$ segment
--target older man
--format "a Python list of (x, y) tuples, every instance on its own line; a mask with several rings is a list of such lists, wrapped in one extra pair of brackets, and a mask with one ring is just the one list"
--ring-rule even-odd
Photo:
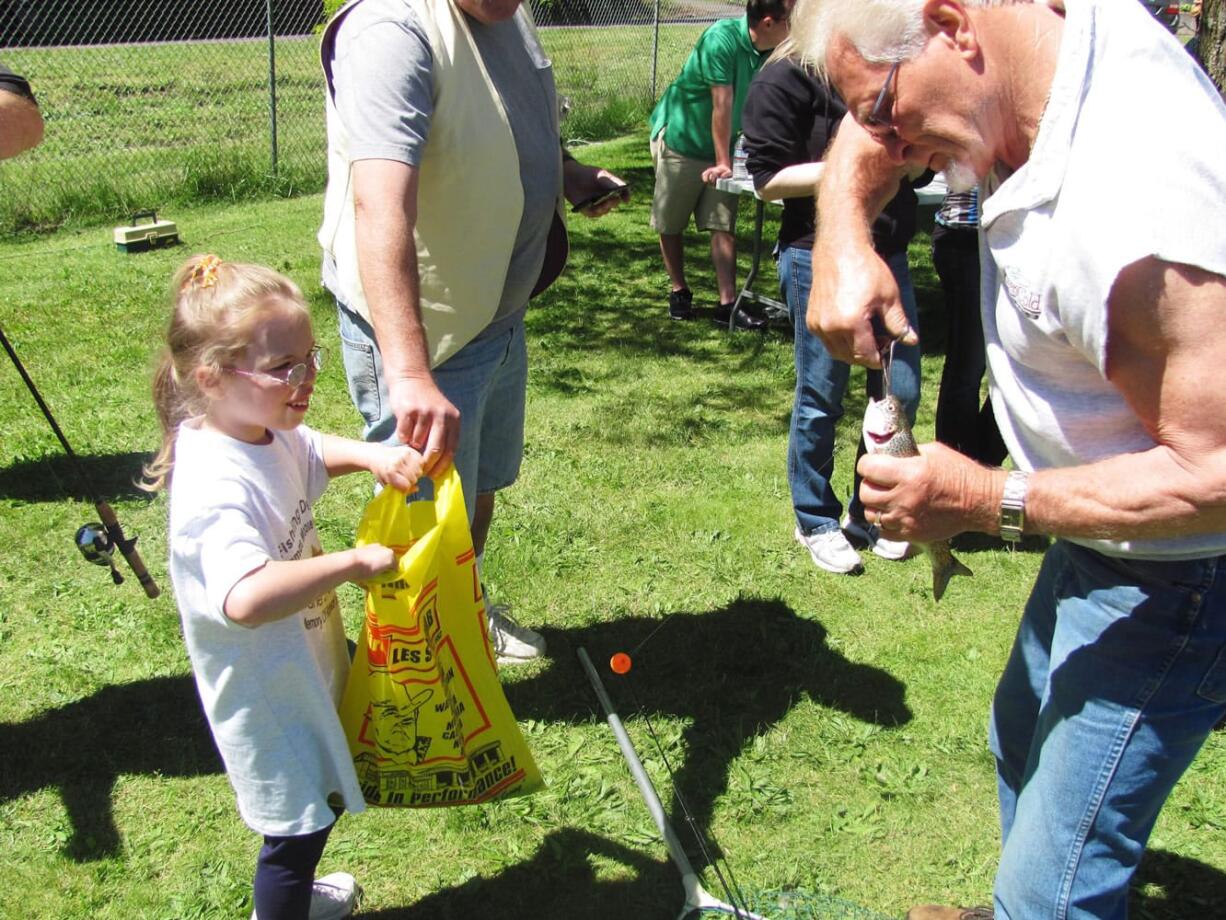
[[(1226, 165), (1226, 106), (1186, 53), (1135, 2), (1067, 0), (1067, 4), (960, 0), (800, 0), (793, 14), (793, 34), (803, 54), (843, 95), (851, 114), (826, 161), (809, 321), (837, 357), (876, 366), (879, 352), (873, 320), (904, 340), (912, 339), (889, 273), (872, 251), (866, 222), (904, 163), (943, 169), (956, 187), (982, 182), (983, 317), (994, 407), (1017, 471), (984, 468), (941, 444), (926, 445), (916, 459), (869, 456), (860, 463), (867, 517), (898, 537), (927, 541), (974, 529), (1016, 540), (1023, 532), (1054, 534), (994, 700), (990, 736), (997, 763), (1003, 848), (993, 896), (997, 917), (1124, 918), (1128, 884), (1161, 806), (1226, 707), (1226, 390), (1214, 376), (1226, 361)], [(912, 918), (991, 917), (991, 909), (915, 908)], [(1139, 98), (1162, 98), (1141, 131), (1127, 130)], [(1140, 182), (1159, 163), (1179, 163), (1158, 186)]]
[[(320, 242), (324, 250), (323, 281), (336, 298), (345, 366), (352, 398), (365, 419), (367, 440), (406, 442), (426, 454), (427, 475), (444, 469), (453, 459), (460, 475), (480, 566), (498, 491), (515, 482), (522, 457), (526, 373), (524, 318), (527, 302), (557, 277), (567, 254), (562, 195), (595, 217), (617, 205), (618, 196), (583, 206), (605, 189), (629, 193), (619, 178), (566, 156), (560, 148), (557, 99), (551, 66), (521, 0), (350, 0), (327, 26), (322, 43), (329, 150), (329, 177)], [(528, 660), (544, 652), (542, 636), (515, 623), (498, 607), (487, 607), (491, 639), (502, 664)]]

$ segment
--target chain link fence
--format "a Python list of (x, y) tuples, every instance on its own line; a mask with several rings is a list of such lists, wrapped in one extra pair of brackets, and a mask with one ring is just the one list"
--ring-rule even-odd
[[(187, 4), (180, 0), (6, 0), (0, 4), (0, 62), (31, 80), (46, 122), (45, 143), (32, 152), (0, 164), (0, 235), (86, 220), (119, 220), (132, 212), (188, 200), (320, 191), (327, 171), (317, 30), (325, 15), (324, 0), (219, 0)], [(544, 45), (553, 60), (559, 91), (570, 106), (562, 131), (569, 141), (607, 138), (643, 126), (655, 98), (675, 76), (698, 35), (713, 20), (743, 13), (742, 3), (705, 0), (531, 0)]]

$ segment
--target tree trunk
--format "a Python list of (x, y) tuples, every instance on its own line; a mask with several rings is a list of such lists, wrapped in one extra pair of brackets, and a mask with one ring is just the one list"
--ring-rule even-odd
[(1198, 30), (1198, 53), (1206, 71), (1221, 93), (1226, 97), (1226, 3), (1221, 0), (1203, 0)]

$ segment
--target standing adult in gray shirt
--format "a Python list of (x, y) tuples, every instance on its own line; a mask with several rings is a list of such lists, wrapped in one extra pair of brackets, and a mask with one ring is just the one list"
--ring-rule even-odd
[[(320, 241), (324, 249), (323, 283), (336, 297), (346, 370), (352, 397), (365, 419), (367, 440), (406, 442), (426, 455), (426, 475), (442, 472), (453, 459), (461, 477), (479, 566), (498, 491), (516, 480), (522, 455), (526, 366), (523, 319), (528, 300), (555, 279), (565, 261), (564, 198), (575, 204), (625, 184), (604, 170), (584, 166), (561, 151), (557, 106), (552, 69), (521, 0), (351, 0), (327, 26), (322, 44), (329, 143), (329, 179)], [(540, 656), (544, 639), (509, 620), (502, 609), (489, 607), (491, 639), (502, 663)], [(584, 210), (591, 216), (603, 215), (623, 194)]]

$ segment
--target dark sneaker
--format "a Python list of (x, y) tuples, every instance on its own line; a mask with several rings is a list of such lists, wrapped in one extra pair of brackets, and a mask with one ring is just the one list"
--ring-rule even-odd
[(693, 295), (687, 287), (670, 293), (668, 298), (670, 319), (682, 321), (693, 319), (692, 299)]
[[(743, 308), (736, 311), (733, 329), (744, 331), (761, 331), (767, 327), (768, 322), (765, 318), (748, 313)], [(734, 304), (728, 303), (719, 305), (713, 313), (713, 322), (720, 326), (728, 327)]]
[(985, 907), (962, 908), (933, 905), (921, 905), (912, 908), (906, 915), (906, 920), (994, 920), (994, 912), (991, 908)]

